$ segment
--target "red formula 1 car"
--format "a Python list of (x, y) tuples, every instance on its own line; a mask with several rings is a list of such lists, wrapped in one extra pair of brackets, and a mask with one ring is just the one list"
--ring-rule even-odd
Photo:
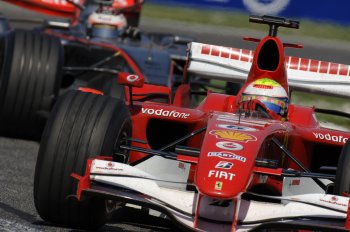
[[(181, 228), (196, 231), (236, 231), (280, 229), (301, 230), (350, 230), (349, 192), (350, 188), (350, 133), (321, 127), (314, 114), (319, 111), (350, 117), (343, 113), (299, 106), (289, 103), (290, 90), (298, 89), (349, 97), (350, 79), (350, 66), (294, 57), (284, 57), (284, 47), (299, 47), (281, 42), (277, 36), (278, 27), (299, 28), (299, 22), (282, 18), (251, 16), (250, 21), (270, 25), (269, 35), (262, 39), (247, 39), (258, 43), (256, 50), (252, 51), (195, 43), (189, 45), (187, 72), (228, 80), (243, 80), (244, 84), (237, 96), (208, 92), (204, 100), (196, 107), (190, 107), (190, 88), (186, 82), (179, 87), (173, 99), (157, 86), (143, 86), (142, 77), (120, 73), (118, 81), (126, 87), (126, 102), (105, 96), (79, 92), (70, 92), (58, 101), (49, 120), (40, 146), (35, 175), (34, 198), (37, 211), (44, 220), (66, 226), (82, 228), (97, 228), (105, 223), (112, 211), (128, 203), (152, 209), (163, 213)], [(146, 99), (139, 99), (148, 88), (153, 89)]]

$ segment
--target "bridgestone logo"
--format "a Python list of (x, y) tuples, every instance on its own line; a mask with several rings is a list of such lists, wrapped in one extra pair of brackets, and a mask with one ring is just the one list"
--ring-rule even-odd
[(158, 110), (147, 108), (142, 108), (141, 110), (143, 114), (144, 114), (154, 115), (167, 117), (180, 118), (186, 119), (191, 115), (189, 114), (177, 112), (176, 110), (169, 111), (169, 110), (158, 109)]
[(316, 139), (318, 139), (330, 141), (342, 143), (343, 143), (345, 144), (347, 141), (349, 139), (342, 136), (334, 135), (330, 135), (329, 133), (325, 134), (321, 133), (315, 133), (313, 132), (314, 135)]

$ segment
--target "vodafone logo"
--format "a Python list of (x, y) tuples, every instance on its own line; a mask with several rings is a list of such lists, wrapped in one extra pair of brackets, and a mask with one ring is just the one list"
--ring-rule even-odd
[(128, 77), (126, 78), (128, 82), (134, 82), (139, 80), (140, 79), (138, 75), (128, 75), (130, 76), (126, 76)]
[(154, 115), (167, 117), (180, 118), (186, 119), (191, 115), (189, 114), (178, 112), (175, 110), (168, 110), (158, 109), (146, 108), (142, 108), (141, 111), (144, 114)]
[(222, 142), (217, 142), (216, 145), (219, 149), (220, 148), (226, 150), (236, 151), (243, 150), (243, 146), (240, 144), (234, 142), (220, 141)]
[(349, 138), (343, 137), (344, 136), (332, 135), (328, 134), (330, 133), (325, 134), (321, 133), (315, 133), (313, 132), (314, 135), (316, 139), (331, 141), (336, 142), (343, 143), (345, 144)]

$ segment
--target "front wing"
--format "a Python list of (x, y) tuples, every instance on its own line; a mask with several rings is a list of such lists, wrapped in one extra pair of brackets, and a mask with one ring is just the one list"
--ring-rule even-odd
[(175, 224), (187, 230), (200, 231), (243, 231), (267, 228), (287, 228), (346, 231), (349, 203), (349, 198), (324, 194), (309, 194), (281, 197), (281, 203), (277, 203), (240, 199), (214, 199), (197, 192), (186, 190), (183, 185), (188, 185), (187, 183), (179, 182), (167, 183), (166, 187), (162, 187), (162, 180), (134, 167), (120, 163), (95, 159), (89, 160), (85, 177), (71, 175), (79, 180), (79, 184), (77, 196), (80, 201), (80, 197), (93, 196), (141, 206), (161, 212), (168, 216)]

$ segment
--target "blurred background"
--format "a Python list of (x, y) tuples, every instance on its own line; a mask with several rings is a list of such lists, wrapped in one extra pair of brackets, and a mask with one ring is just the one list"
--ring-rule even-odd
[[(249, 49), (254, 49), (256, 44), (242, 40), (244, 36), (260, 38), (266, 35), (269, 28), (265, 25), (250, 24), (248, 20), (249, 14), (267, 14), (300, 20), (300, 29), (296, 30), (281, 28), (278, 33), (283, 42), (290, 43), (303, 44), (304, 49), (287, 49), (285, 54), (295, 56), (346, 64), (350, 64), (350, 0), (329, 1), (311, 0), (304, 1), (298, 0), (145, 0), (141, 16), (141, 29), (147, 32), (160, 32), (194, 37), (199, 42)], [(37, 214), (33, 202), (32, 190), (38, 143), (34, 142), (0, 137), (0, 169), (4, 170), (0, 174), (0, 231), (59, 231), (70, 232), (74, 230), (44, 223)], [(126, 217), (134, 212), (123, 212), (127, 216), (118, 215), (119, 221), (107, 224), (102, 231), (178, 231), (171, 223), (144, 215), (140, 216), (137, 209), (133, 217)], [(11, 5), (0, 0), (0, 13), (10, 19), (11, 27), (28, 29), (38, 26), (46, 16)], [(350, 99), (294, 92), (292, 96), (292, 102), (305, 105), (337, 110), (350, 113)], [(318, 119), (322, 121), (323, 125), (344, 130), (350, 130), (350, 119), (317, 114)]]
[(309, 0), (307, 1), (277, 0), (148, 0), (148, 3), (168, 5), (179, 5), (197, 8), (201, 8), (225, 10), (229, 10), (253, 13), (262, 15), (265, 14), (287, 17), (293, 17), (337, 22), (343, 24), (349, 24), (349, 20), (348, 11), (350, 4), (347, 0), (340, 0), (336, 1), (336, 4), (332, 4), (328, 1)]
[(302, 21), (302, 26), (299, 32), (291, 31), (287, 34), (293, 34), (314, 36), (318, 37), (345, 40), (349, 41), (350, 37), (350, 17), (348, 13), (350, 6), (350, 2), (346, 0), (339, 0), (335, 2), (313, 0), (303, 1), (281, 0), (148, 0), (144, 10), (144, 16), (173, 19), (190, 22), (205, 23), (213, 25), (227, 26), (241, 28), (251, 28), (261, 30), (259, 26), (248, 25), (247, 17), (249, 14), (266, 15), (271, 15), (296, 19)]

